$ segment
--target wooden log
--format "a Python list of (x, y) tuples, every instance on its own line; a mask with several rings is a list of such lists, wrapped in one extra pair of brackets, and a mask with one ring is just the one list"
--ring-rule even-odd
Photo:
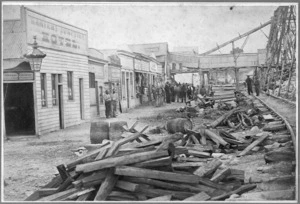
[(228, 168), (225, 168), (219, 172), (219, 173), (212, 177), (210, 180), (215, 182), (217, 183), (221, 181), (225, 178), (231, 174), (231, 172), (230, 168), (226, 167)]
[(202, 192), (200, 193), (199, 193), (190, 197), (187, 198), (182, 201), (205, 201), (210, 199), (210, 196), (205, 193), (206, 192)]
[(233, 179), (233, 178), (241, 181), (244, 182), (245, 178), (245, 171), (243, 170), (231, 168), (230, 169), (231, 174), (226, 177), (225, 180), (229, 179), (227, 180)]
[(77, 201), (86, 201), (92, 196), (93, 192), (90, 192), (79, 196), (76, 200)]
[(217, 144), (219, 145), (220, 144), (224, 146), (226, 146), (228, 144), (223, 138), (212, 131), (207, 129), (200, 129), (200, 131), (199, 131), (201, 135), (211, 139), (212, 140)]
[(125, 144), (129, 142), (131, 142), (137, 139), (148, 127), (149, 126), (145, 126), (141, 131), (136, 133), (131, 136), (124, 138), (114, 142), (113, 144), (107, 153), (107, 157), (114, 155), (118, 150), (120, 146)]
[(95, 160), (100, 160), (104, 158), (105, 158), (106, 155), (109, 149), (110, 148), (103, 148), (96, 157)]
[(236, 113), (239, 109), (237, 108), (235, 108), (233, 109), (220, 117), (214, 121), (209, 125), (213, 128), (214, 128), (220, 124), (224, 120), (232, 115), (232, 114)]
[(75, 168), (76, 166), (76, 165), (85, 163), (94, 161), (94, 160), (97, 156), (103, 149), (102, 148), (109, 148), (110, 147), (109, 143), (106, 143), (102, 146), (103, 147), (93, 151), (82, 157), (77, 159), (77, 160), (71, 162), (67, 164), (66, 164), (68, 171), (69, 171)]
[(115, 186), (119, 188), (127, 191), (134, 192), (139, 188), (139, 185), (135, 183), (130, 182), (122, 180), (118, 180)]
[(205, 158), (191, 157), (180, 157), (176, 159), (181, 162), (206, 162), (211, 160), (214, 158)]
[(194, 195), (194, 193), (188, 192), (179, 191), (175, 191), (159, 189), (139, 189), (138, 193), (139, 192), (143, 193), (150, 197), (155, 197), (167, 195), (172, 195), (173, 198), (182, 200), (188, 197), (190, 197)]
[(38, 192), (40, 197), (43, 197), (55, 194), (56, 192), (57, 194), (57, 189), (59, 188), (42, 188), (36, 191)]
[(249, 151), (259, 144), (265, 139), (269, 136), (269, 134), (265, 134), (259, 138), (252, 143), (247, 147), (242, 152), (237, 155), (238, 156), (242, 156), (246, 155)]
[(68, 200), (74, 200), (78, 198), (78, 197), (89, 193), (95, 190), (95, 188), (93, 187), (91, 188), (85, 189), (78, 192), (76, 192), (63, 199), (63, 201)]
[(115, 174), (120, 175), (138, 177), (149, 178), (162, 180), (173, 181), (181, 182), (186, 183), (198, 183), (199, 181), (199, 177), (195, 175), (189, 175), (176, 173), (159, 171), (146, 169), (139, 168), (133, 167), (121, 166), (117, 166), (116, 169)]
[(284, 124), (280, 124), (278, 125), (268, 125), (263, 128), (264, 131), (276, 131), (285, 130), (286, 129), (286, 125)]
[(128, 130), (130, 132), (135, 133), (136, 131), (134, 128), (137, 126), (138, 122), (139, 121), (135, 121), (132, 125)]
[(224, 199), (228, 198), (230, 195), (235, 194), (239, 194), (239, 195), (251, 190), (256, 188), (256, 184), (246, 184), (248, 185), (244, 185), (235, 190), (231, 191), (232, 192), (225, 193), (219, 196), (213, 197), (210, 199), (213, 201)]
[(62, 181), (64, 181), (69, 177), (70, 177), (69, 171), (68, 173), (65, 166), (64, 165), (64, 164), (60, 164), (62, 165), (59, 165), (56, 167), (62, 179)]
[(200, 144), (199, 140), (193, 135), (191, 135), (191, 138), (195, 145), (196, 144)]
[(147, 200), (145, 200), (149, 202), (150, 201), (170, 201), (172, 197), (172, 195), (166, 195), (164, 196), (155, 197)]
[(118, 176), (114, 174), (114, 168), (111, 168), (108, 172), (106, 177), (104, 181), (101, 185), (94, 199), (94, 201), (103, 201), (108, 197), (115, 185), (118, 179)]
[(135, 195), (128, 192), (119, 191), (115, 190), (113, 190), (110, 194), (108, 198), (106, 199), (108, 200), (123, 201), (136, 201), (137, 199)]
[(203, 152), (195, 150), (188, 150), (188, 154), (193, 156), (203, 158), (207, 158), (211, 157), (211, 153), (207, 152)]
[(133, 164), (130, 166), (137, 167), (141, 167), (139, 168), (148, 167), (153, 167), (164, 166), (168, 166), (172, 164), (172, 160), (170, 156), (169, 157), (165, 157), (151, 160), (143, 162)]
[[(179, 183), (162, 181), (153, 179), (141, 178), (129, 177), (127, 176), (123, 178), (131, 182), (145, 184), (152, 186), (170, 190), (180, 191), (195, 192), (200, 192), (204, 189), (203, 188), (195, 187), (191, 185)], [(212, 190), (207, 187), (205, 190)]]
[(57, 192), (61, 192), (66, 190), (70, 185), (71, 187), (73, 180), (74, 182), (73, 178), (69, 177), (58, 187)]
[(160, 137), (162, 138), (157, 138), (157, 139), (141, 143), (134, 146), (134, 147), (138, 148), (149, 147), (147, 146), (157, 145), (161, 143), (164, 139), (164, 137)]
[(206, 164), (202, 166), (201, 166), (196, 170), (195, 170), (193, 174), (197, 175), (201, 177), (203, 177), (208, 176), (212, 174), (216, 171), (218, 167), (222, 165), (222, 162), (218, 159), (213, 159), (213, 160)]
[(118, 166), (135, 163), (145, 161), (151, 159), (167, 156), (169, 156), (168, 155), (167, 151), (163, 151), (159, 152), (155, 151), (148, 151), (150, 152), (145, 152), (128, 155), (112, 158), (108, 158), (101, 160), (84, 164), (77, 165), (76, 170), (78, 172), (84, 171), (85, 173), (106, 168)]
[(197, 167), (202, 166), (206, 164), (206, 162), (173, 162), (172, 165), (173, 168), (189, 167)]
[(60, 175), (55, 176), (49, 183), (48, 183), (44, 186), (41, 188), (53, 188), (60, 187), (58, 186), (62, 183), (62, 179)]
[(78, 189), (72, 188), (71, 189), (56, 193), (49, 196), (44, 197), (38, 200), (39, 201), (57, 201), (66, 197), (67, 197), (72, 194), (79, 191)]
[(86, 186), (88, 183), (97, 181), (98, 180), (99, 180), (99, 184), (104, 180), (108, 172), (108, 170), (107, 169), (101, 170), (93, 173), (93, 174), (81, 179), (82, 180), (77, 180), (80, 181), (83, 186)]

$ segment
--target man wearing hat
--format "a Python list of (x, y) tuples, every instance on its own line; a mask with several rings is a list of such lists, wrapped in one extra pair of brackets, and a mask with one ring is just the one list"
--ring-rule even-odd
[(111, 109), (111, 97), (108, 90), (106, 90), (105, 93), (104, 97), (105, 103), (105, 110), (106, 118), (109, 118), (110, 117)]
[(118, 96), (115, 89), (113, 89), (112, 100), (112, 117), (116, 117), (117, 105)]
[(253, 82), (253, 81), (250, 77), (250, 75), (247, 75), (247, 77), (246, 81), (248, 93), (249, 95), (253, 94), (252, 88)]

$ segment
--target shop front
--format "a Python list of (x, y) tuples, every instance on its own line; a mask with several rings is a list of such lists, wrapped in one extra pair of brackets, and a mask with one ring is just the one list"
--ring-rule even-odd
[[(19, 26), (19, 32), (16, 32), (12, 29), (8, 29), (4, 32), (3, 39), (4, 45), (3, 60), (11, 61), (15, 59), (26, 61), (29, 60), (20, 56), (33, 52), (33, 42), (36, 42), (40, 51), (46, 55), (42, 62), (40, 69), (34, 72), (23, 71), (17, 72), (11, 68), (19, 69), (21, 65), (17, 66), (8, 66), (4, 67), (6, 75), (4, 87), (6, 94), (5, 108), (6, 110), (5, 119), (7, 134), (31, 133), (37, 135), (41, 135), (49, 132), (79, 124), (89, 120), (90, 116), (89, 81), (87, 43), (87, 31), (62, 22), (49, 17), (27, 8), (21, 7), (21, 15), (20, 23), (14, 24)], [(33, 70), (32, 65), (28, 65), (26, 69)], [(19, 113), (21, 109), (29, 109), (25, 112)], [(11, 40), (12, 37), (20, 40)], [(16, 102), (16, 98), (22, 103)], [(24, 124), (25, 120), (29, 124)], [(24, 129), (26, 125), (29, 129)], [(4, 24), (12, 22), (4, 22)], [(15, 80), (17, 76), (19, 80)]]
[(34, 72), (32, 71), (28, 62), (24, 61), (16, 67), (9, 69), (4, 70), (3, 78), (4, 86), (3, 86), (5, 126), (6, 134), (7, 136), (24, 135), (35, 135), (37, 130), (36, 131), (35, 121), (36, 117), (35, 115), (36, 111), (34, 105)]

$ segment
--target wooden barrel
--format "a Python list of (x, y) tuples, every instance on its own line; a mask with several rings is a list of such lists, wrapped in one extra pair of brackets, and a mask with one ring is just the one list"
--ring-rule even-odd
[(186, 133), (186, 129), (192, 129), (193, 126), (191, 121), (187, 119), (183, 118), (178, 118), (174, 119), (167, 121), (166, 126), (165, 126), (167, 131), (172, 134), (176, 133), (177, 132)]
[(118, 140), (122, 138), (121, 135), (122, 135), (124, 131), (123, 127), (124, 125), (127, 126), (127, 122), (125, 121), (113, 121), (115, 122), (110, 122), (109, 133), (109, 139), (114, 141)]
[(109, 139), (109, 123), (105, 121), (96, 121), (91, 123), (90, 132), (90, 138), (91, 144), (100, 144), (105, 139)]

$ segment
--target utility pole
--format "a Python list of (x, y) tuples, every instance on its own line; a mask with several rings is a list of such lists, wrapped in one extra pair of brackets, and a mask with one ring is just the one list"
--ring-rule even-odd
[(236, 91), (239, 91), (239, 71), (237, 67), (237, 59), (235, 55), (234, 46), (234, 40), (232, 43), (232, 49), (234, 61), (234, 65), (235, 75), (236, 81), (235, 79), (236, 83)]

